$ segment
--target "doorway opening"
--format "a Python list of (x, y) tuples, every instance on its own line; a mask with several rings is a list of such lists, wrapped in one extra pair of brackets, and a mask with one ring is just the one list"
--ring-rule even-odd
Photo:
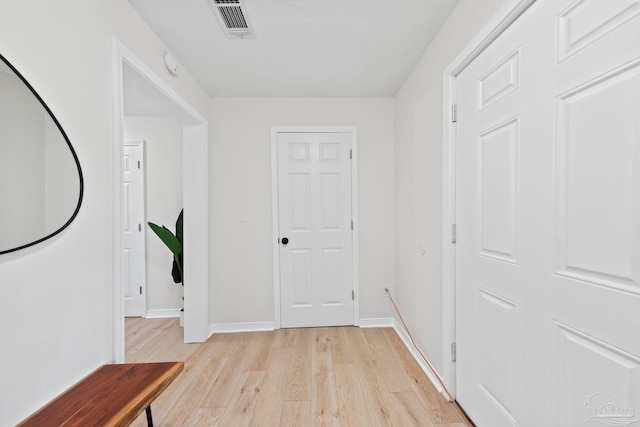
[(121, 258), (122, 240), (121, 233), (122, 225), (121, 212), (122, 208), (124, 125), (124, 115), (171, 117), (179, 121), (182, 127), (182, 165), (183, 207), (185, 211), (184, 234), (184, 252), (191, 255), (184, 260), (185, 281), (190, 284), (184, 288), (184, 342), (204, 342), (208, 337), (208, 190), (208, 152), (207, 148), (208, 122), (167, 84), (118, 40), (112, 39), (113, 121), (113, 242), (114, 326), (114, 349), (113, 358), (115, 362), (124, 362), (124, 324), (124, 299), (122, 281), (123, 262)]

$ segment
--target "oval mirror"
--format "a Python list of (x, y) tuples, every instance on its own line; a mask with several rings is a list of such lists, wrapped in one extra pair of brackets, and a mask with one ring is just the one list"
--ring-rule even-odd
[(77, 156), (66, 134), (53, 114), (35, 90), (24, 78), (4, 57), (0, 55), (0, 243), (0, 254), (11, 252), (37, 244), (58, 234), (71, 223), (79, 211), (83, 197), (83, 176)]

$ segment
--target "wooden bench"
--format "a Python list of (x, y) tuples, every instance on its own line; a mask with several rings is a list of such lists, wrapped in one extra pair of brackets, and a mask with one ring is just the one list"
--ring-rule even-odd
[(17, 426), (49, 427), (60, 426), (70, 427), (75, 426), (127, 426), (146, 409), (148, 427), (153, 427), (150, 405), (171, 383), (183, 369), (184, 362), (166, 362), (160, 363), (116, 364), (103, 365), (50, 402)]

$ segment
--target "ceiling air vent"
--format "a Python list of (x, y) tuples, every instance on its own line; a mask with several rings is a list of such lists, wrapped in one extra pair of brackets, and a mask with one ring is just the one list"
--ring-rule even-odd
[(210, 3), (216, 15), (222, 26), (223, 31), (228, 38), (255, 38), (247, 17), (242, 8), (242, 0), (209, 0)]

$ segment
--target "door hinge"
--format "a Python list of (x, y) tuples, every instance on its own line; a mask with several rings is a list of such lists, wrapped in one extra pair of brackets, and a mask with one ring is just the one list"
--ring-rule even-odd
[(354, 222), (355, 221), (351, 220), (351, 229), (353, 232), (354, 228)]
[(142, 286), (140, 286), (139, 289), (139, 294), (142, 295)]
[(352, 292), (352, 300), (355, 300), (355, 293), (353, 289)]
[(353, 153), (351, 148), (349, 151), (349, 158), (352, 159), (353, 157)]
[(451, 121), (452, 123), (456, 123), (457, 121), (457, 104), (452, 104), (451, 107)]
[(451, 344), (451, 361), (455, 363), (457, 360), (457, 351), (456, 344), (455, 342)]
[(451, 243), (455, 244), (457, 240), (457, 229), (456, 224), (452, 224), (451, 229)]
[(142, 230), (141, 224), (139, 222), (139, 232), (143, 231)]
[(139, 160), (137, 161), (138, 169), (141, 169), (141, 162)]

